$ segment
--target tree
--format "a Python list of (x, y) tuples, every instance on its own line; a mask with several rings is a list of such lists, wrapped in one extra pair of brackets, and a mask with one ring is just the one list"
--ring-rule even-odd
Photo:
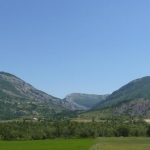
[(147, 133), (147, 134), (150, 138), (150, 126), (148, 126)]
[(127, 136), (129, 135), (129, 128), (123, 125), (121, 125), (121, 127), (120, 125), (118, 129), (119, 135), (120, 136), (128, 137)]

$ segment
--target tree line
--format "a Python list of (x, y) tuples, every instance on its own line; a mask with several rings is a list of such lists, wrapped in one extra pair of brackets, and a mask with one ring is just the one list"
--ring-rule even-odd
[(39, 121), (35, 122), (31, 121), (20, 121), (6, 122), (0, 123), (0, 139), (3, 140), (36, 140), (62, 138), (85, 138), (106, 137), (116, 137), (143, 136), (150, 136), (150, 125), (143, 121), (136, 121), (120, 122), (114, 121), (94, 122), (83, 123), (85, 122), (73, 122), (68, 119), (69, 120), (61, 121), (57, 121), (53, 122), (49, 121)]

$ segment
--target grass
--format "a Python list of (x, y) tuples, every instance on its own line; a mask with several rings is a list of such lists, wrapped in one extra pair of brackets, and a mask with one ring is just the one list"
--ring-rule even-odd
[(53, 140), (46, 140), (30, 141), (0, 141), (0, 150), (88, 150), (93, 143), (94, 140), (92, 139), (57, 139)]
[(91, 150), (150, 150), (150, 138), (146, 137), (130, 137), (126, 138), (122, 137), (114, 138), (115, 137), (108, 138), (109, 137), (105, 138), (98, 138), (96, 139), (94, 144), (93, 145), (90, 149)]

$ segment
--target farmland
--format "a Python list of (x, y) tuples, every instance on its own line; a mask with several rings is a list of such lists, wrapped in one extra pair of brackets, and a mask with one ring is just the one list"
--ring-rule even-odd
[(0, 141), (0, 150), (88, 150), (93, 143), (94, 139), (57, 139), (53, 140), (42, 140), (26, 141)]
[(113, 137), (109, 138), (97, 138), (94, 143), (92, 147), (91, 146), (90, 150), (149, 150), (150, 148), (150, 138), (142, 137), (127, 137), (129, 138), (120, 137), (116, 138)]

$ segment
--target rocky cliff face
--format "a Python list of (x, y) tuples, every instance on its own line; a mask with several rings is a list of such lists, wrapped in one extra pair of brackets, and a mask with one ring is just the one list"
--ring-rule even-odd
[(130, 100), (129, 102), (123, 103), (122, 102), (121, 106), (114, 108), (114, 112), (120, 115), (120, 114), (124, 114), (126, 113), (131, 116), (135, 117), (136, 116), (141, 116), (145, 118), (150, 118), (150, 99), (149, 99), (139, 98), (141, 99)]

